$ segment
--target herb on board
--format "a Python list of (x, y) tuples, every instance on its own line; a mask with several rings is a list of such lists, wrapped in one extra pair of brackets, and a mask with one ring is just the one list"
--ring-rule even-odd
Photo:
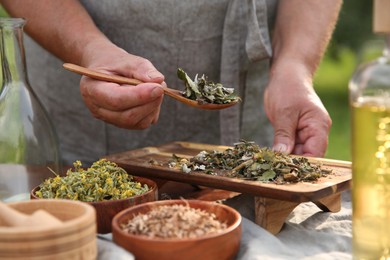
[(194, 238), (213, 233), (219, 233), (227, 228), (226, 224), (219, 221), (214, 214), (203, 210), (190, 207), (189, 205), (174, 204), (172, 205), (167, 205), (159, 206), (146, 213), (136, 215), (125, 224), (122, 225), (122, 229), (126, 232), (136, 235), (143, 235), (148, 237), (165, 238)]
[(251, 180), (265, 182), (272, 182), (278, 184), (291, 183), (303, 181), (314, 181), (331, 173), (331, 169), (325, 169), (319, 164), (310, 163), (308, 159), (304, 157), (297, 157), (277, 152), (265, 147), (261, 148), (253, 142), (244, 141), (234, 144), (234, 148), (227, 149), (221, 152), (217, 151), (203, 151), (191, 158), (181, 158), (175, 155), (169, 163), (169, 167), (181, 170), (186, 173), (193, 171), (202, 171), (207, 174), (218, 175), (218, 170), (227, 170), (227, 177), (233, 177), (247, 180)]
[(118, 199), (123, 199), (142, 194), (148, 191), (149, 189), (147, 185), (142, 186), (141, 183), (134, 181), (133, 176), (129, 175), (124, 169), (105, 159), (102, 159), (93, 163), (91, 167), (87, 169), (83, 169), (80, 161), (73, 162), (74, 170), (70, 169), (67, 171), (66, 176), (61, 177), (55, 173), (56, 177), (47, 179), (43, 183), (39, 185), (39, 189), (35, 194), (40, 198), (53, 198), (77, 200), (87, 202), (94, 202)]
[(234, 88), (229, 88), (223, 87), (222, 83), (215, 83), (211, 81), (208, 81), (207, 77), (203, 74), (201, 77), (195, 76), (193, 81), (180, 67), (177, 71), (178, 78), (185, 82), (185, 90), (182, 95), (187, 98), (192, 100), (196, 100), (200, 104), (208, 103), (219, 104), (225, 104), (239, 101), (240, 99), (234, 92)]

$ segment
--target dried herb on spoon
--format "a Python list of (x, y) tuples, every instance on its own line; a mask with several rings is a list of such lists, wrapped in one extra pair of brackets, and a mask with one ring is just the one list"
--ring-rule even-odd
[(196, 100), (200, 104), (208, 103), (217, 104), (226, 104), (234, 102), (240, 101), (240, 99), (234, 92), (234, 88), (229, 88), (223, 87), (222, 83), (216, 83), (209, 81), (205, 75), (198, 77), (198, 73), (193, 80), (180, 68), (177, 71), (178, 78), (185, 82), (185, 90), (182, 95), (187, 98), (192, 100)]

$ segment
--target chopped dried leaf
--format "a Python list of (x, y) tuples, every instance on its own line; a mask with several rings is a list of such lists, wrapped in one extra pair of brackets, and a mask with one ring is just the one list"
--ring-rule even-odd
[(207, 103), (220, 104), (225, 104), (239, 101), (240, 99), (234, 92), (234, 88), (229, 88), (223, 87), (222, 83), (215, 83), (211, 81), (208, 81), (207, 77), (203, 74), (201, 77), (195, 76), (193, 81), (180, 67), (177, 72), (178, 78), (185, 82), (185, 91), (183, 91), (183, 96), (189, 99), (194, 100), (201, 104)]
[(274, 179), (276, 175), (276, 173), (272, 170), (268, 170), (264, 172), (257, 178), (257, 180), (262, 181), (270, 181)]
[(319, 178), (327, 175), (331, 173), (331, 169), (325, 169), (319, 164), (310, 163), (308, 159), (304, 157), (295, 157), (275, 151), (265, 147), (261, 148), (253, 142), (243, 141), (238, 143), (234, 144), (234, 148), (230, 148), (223, 151), (202, 151), (197, 155), (189, 159), (181, 158), (175, 155), (169, 165), (169, 167), (182, 170), (185, 168), (187, 173), (191, 171), (202, 171), (207, 174), (218, 175), (216, 171), (224, 170), (228, 172), (228, 177), (233, 177), (264, 182), (273, 182), (279, 184), (303, 181), (315, 181)]

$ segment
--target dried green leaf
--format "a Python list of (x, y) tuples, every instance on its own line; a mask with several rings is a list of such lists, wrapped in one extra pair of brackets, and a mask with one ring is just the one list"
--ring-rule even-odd
[(267, 170), (267, 171), (262, 174), (262, 175), (257, 178), (258, 181), (262, 181), (264, 182), (271, 181), (275, 178), (276, 174), (273, 170)]
[(186, 72), (179, 67), (177, 71), (178, 78), (184, 81), (185, 86), (185, 90), (182, 95), (189, 99), (198, 101), (198, 103), (205, 103), (224, 104), (239, 101), (240, 99), (234, 92), (234, 88), (226, 88), (220, 83), (215, 83), (211, 81), (208, 81), (207, 77), (203, 74), (201, 77), (195, 76), (194, 81), (189, 77)]
[[(185, 169), (185, 172), (196, 171), (202, 171), (209, 174), (217, 175), (217, 171), (229, 171), (225, 176), (229, 177), (242, 178), (248, 180), (256, 180), (266, 182), (272, 181), (278, 184), (289, 182), (310, 181), (314, 181), (321, 177), (331, 173), (331, 170), (321, 168), (321, 165), (310, 163), (306, 157), (293, 157), (270, 149), (265, 147), (261, 148), (253, 142), (244, 141), (234, 144), (234, 149), (230, 148), (223, 151), (202, 151), (197, 155), (189, 159), (182, 159), (173, 154), (174, 160), (170, 163), (170, 167), (181, 170)], [(187, 165), (183, 169), (183, 163)]]

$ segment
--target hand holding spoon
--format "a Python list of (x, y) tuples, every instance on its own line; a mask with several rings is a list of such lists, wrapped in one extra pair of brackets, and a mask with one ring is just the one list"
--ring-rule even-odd
[[(69, 63), (64, 63), (63, 67), (68, 70), (94, 79), (115, 83), (122, 84), (137, 85), (143, 83), (142, 81), (117, 75), (113, 75), (100, 72), (89, 69), (84, 67)], [(188, 105), (199, 109), (210, 110), (218, 110), (227, 108), (236, 104), (238, 102), (233, 102), (225, 104), (202, 103), (202, 104), (198, 103), (196, 100), (192, 100), (187, 98), (182, 95), (182, 91), (177, 90), (169, 88), (163, 88), (165, 94), (179, 101)]]

